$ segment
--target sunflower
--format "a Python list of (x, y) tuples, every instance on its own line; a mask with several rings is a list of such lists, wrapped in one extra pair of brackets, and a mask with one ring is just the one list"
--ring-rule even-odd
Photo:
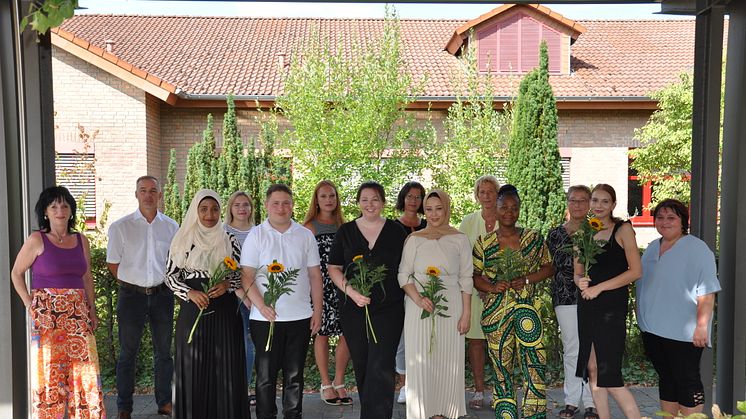
[(235, 271), (238, 270), (238, 266), (237, 262), (233, 259), (229, 257), (225, 257), (223, 261), (226, 266), (227, 267), (231, 270)]
[(283, 265), (275, 260), (272, 264), (268, 265), (267, 270), (271, 273), (280, 273), (284, 272), (285, 269)]
[(439, 276), (440, 274), (440, 270), (436, 267), (432, 266), (428, 266), (426, 270), (426, 274), (432, 276)]
[(352, 262), (357, 262), (363, 259), (363, 255), (361, 254), (362, 255), (357, 255), (352, 258)]
[(588, 222), (592, 229), (596, 230), (594, 231), (599, 231), (603, 229), (603, 224), (599, 218), (593, 217), (595, 218), (590, 218)]

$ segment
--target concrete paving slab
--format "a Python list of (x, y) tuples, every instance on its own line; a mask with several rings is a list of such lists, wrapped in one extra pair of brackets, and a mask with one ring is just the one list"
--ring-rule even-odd
[[(303, 406), (304, 418), (311, 419), (359, 419), (360, 415), (358, 394), (349, 392), (354, 401), (353, 406), (329, 406), (323, 403), (317, 393), (304, 394)], [(643, 416), (655, 417), (655, 412), (659, 410), (658, 399), (658, 389), (654, 387), (630, 387)], [(164, 417), (157, 414), (157, 408), (153, 395), (135, 395), (134, 400), (134, 406), (132, 417), (136, 419), (163, 419)], [(548, 392), (548, 418), (558, 418), (558, 413), (564, 406), (562, 388), (551, 388)], [(494, 412), (489, 407), (479, 410), (467, 409), (469, 414), (460, 419), (494, 419)], [(117, 418), (116, 395), (105, 396), (105, 405), (108, 418), (113, 419)], [(395, 403), (393, 419), (407, 419), (405, 405)], [(613, 419), (625, 419), (612, 399), (611, 402)], [(281, 404), (278, 398), (278, 411), (281, 412)], [(470, 393), (466, 392), (464, 397), (470, 397)], [(576, 418), (582, 418), (579, 413)], [(252, 418), (254, 413), (252, 408)], [(282, 417), (281, 413), (277, 417)]]

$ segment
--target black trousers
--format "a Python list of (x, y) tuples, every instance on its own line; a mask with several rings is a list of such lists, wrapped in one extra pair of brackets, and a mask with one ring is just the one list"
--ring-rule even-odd
[(270, 328), (270, 322), (264, 321), (250, 320), (251, 335), (255, 343), (256, 395), (256, 418), (261, 419), (277, 419), (277, 407), (275, 402), (277, 377), (281, 369), (283, 373), (283, 418), (288, 419), (302, 418), (302, 401), (304, 385), (304, 366), (310, 338), (310, 318), (295, 321), (275, 322), (270, 352), (265, 350)]
[(403, 328), (404, 312), (404, 305), (399, 303), (390, 305), (371, 312), (371, 320), (378, 342), (374, 342), (372, 336), (368, 339), (366, 331), (365, 309), (347, 304), (340, 319), (342, 330), (348, 345), (350, 352), (360, 399), (360, 419), (387, 419), (392, 417), (395, 383), (395, 356)]
[(704, 390), (700, 373), (700, 364), (703, 348), (695, 347), (693, 343), (674, 340), (643, 331), (642, 336), (645, 351), (659, 376), (659, 399), (663, 401), (674, 402), (686, 407), (695, 407), (705, 403)]

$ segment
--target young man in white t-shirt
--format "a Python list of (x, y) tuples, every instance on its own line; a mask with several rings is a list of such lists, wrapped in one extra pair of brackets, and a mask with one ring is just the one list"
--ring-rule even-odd
[[(310, 336), (320, 330), (323, 288), (318, 247), (315, 238), (309, 230), (292, 220), (293, 208), (292, 192), (286, 185), (276, 184), (268, 188), (265, 201), (268, 217), (263, 223), (251, 230), (243, 245), (241, 257), (242, 273), (242, 287), (248, 290), (251, 303), (250, 326), (256, 349), (255, 365), (256, 369), (256, 415), (258, 419), (273, 419), (278, 416), (275, 400), (278, 370), (283, 370), (283, 417), (289, 419), (302, 418), (303, 372)], [(281, 295), (274, 307), (266, 306), (263, 297), (268, 279), (266, 267), (276, 261), (284, 266), (285, 270), (299, 269), (292, 293)], [(275, 322), (270, 351), (265, 350), (271, 322)]]

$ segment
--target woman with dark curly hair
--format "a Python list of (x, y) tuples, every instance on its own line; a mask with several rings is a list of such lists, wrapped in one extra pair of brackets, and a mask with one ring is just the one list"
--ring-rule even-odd
[[(45, 189), (40, 195), (34, 208), (40, 229), (29, 236), (19, 252), (11, 273), (13, 286), (30, 314), (33, 323), (29, 348), (30, 369), (30, 382), (32, 393), (31, 414), (35, 417), (105, 417), (95, 337), (93, 332), (97, 325), (94, 285), (90, 267), (90, 250), (87, 238), (74, 230), (77, 203), (65, 187), (56, 186)], [(27, 289), (24, 276), (29, 267), (32, 273), (31, 292)]]
[[(420, 216), (424, 213), (423, 206), (423, 202), (425, 194), (425, 189), (419, 182), (411, 181), (404, 184), (398, 194), (395, 208), (403, 214), (394, 221), (403, 227), (408, 234), (424, 229), (427, 225), (426, 219)], [(405, 343), (404, 334), (402, 333), (397, 350), (396, 359), (396, 371), (400, 376), (402, 385), (397, 400), (398, 403), (406, 403), (406, 376)]]
[[(546, 352), (542, 341), (543, 327), (539, 312), (540, 300), (536, 297), (535, 284), (550, 276), (553, 272), (551, 257), (542, 237), (538, 232), (517, 226), (521, 203), (518, 190), (510, 184), (501, 186), (497, 194), (497, 229), (478, 238), (473, 248), (474, 286), (485, 294), (484, 309), (481, 314), (481, 326), (487, 339), (489, 357), (496, 375), (492, 404), (497, 418), (517, 418), (538, 419), (546, 417)], [(514, 266), (520, 267), (521, 273), (511, 279), (498, 277), (505, 252), (515, 252)], [(516, 367), (520, 368), (524, 384), (524, 392), (519, 410), (513, 376)]]
[(674, 416), (685, 416), (702, 412), (705, 400), (705, 394), (699, 370), (702, 349), (710, 344), (711, 327), (715, 293), (721, 290), (717, 275), (714, 253), (702, 240), (688, 234), (689, 220), (688, 208), (679, 200), (667, 199), (660, 202), (653, 211), (654, 223), (657, 231), (662, 237), (650, 243), (642, 257), (643, 275), (636, 286), (637, 318), (646, 352), (659, 376), (659, 394), (661, 409)]

